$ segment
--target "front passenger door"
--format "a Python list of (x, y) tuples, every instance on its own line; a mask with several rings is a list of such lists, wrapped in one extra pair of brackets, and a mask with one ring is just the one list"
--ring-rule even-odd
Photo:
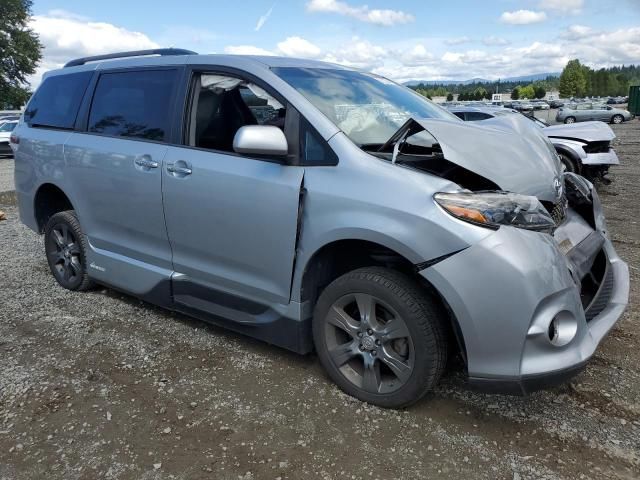
[[(243, 300), (262, 305), (287, 304), (289, 300), (298, 226), (298, 216), (304, 168), (288, 164), (282, 159), (240, 155), (233, 151), (233, 137), (242, 125), (268, 124), (284, 127), (286, 108), (257, 86), (238, 77), (210, 74), (198, 74), (193, 78), (185, 146), (170, 146), (163, 167), (163, 199), (168, 234), (173, 251), (174, 281), (174, 299), (177, 303), (212, 313), (220, 313), (220, 303), (229, 309), (261, 311), (247, 304)], [(234, 317), (226, 310), (223, 315)]]

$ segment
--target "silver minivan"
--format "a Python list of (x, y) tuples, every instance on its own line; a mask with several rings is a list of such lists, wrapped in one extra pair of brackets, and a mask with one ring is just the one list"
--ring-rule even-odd
[(66, 289), (81, 291), (99, 284), (303, 354), (315, 351), (330, 377), (348, 394), (383, 407), (402, 407), (417, 401), (438, 382), (451, 355), (462, 357), (470, 384), (487, 391), (522, 394), (567, 380), (583, 367), (622, 314), (628, 299), (629, 271), (612, 246), (596, 191), (588, 181), (576, 174), (563, 174), (556, 151), (542, 132), (514, 116), (473, 124), (464, 122), (416, 93), (382, 77), (327, 63), (274, 57), (199, 55), (184, 50), (164, 49), (77, 59), (45, 76), (10, 139), (15, 153), (15, 181), (22, 223), (44, 235), (46, 258), (56, 281)]

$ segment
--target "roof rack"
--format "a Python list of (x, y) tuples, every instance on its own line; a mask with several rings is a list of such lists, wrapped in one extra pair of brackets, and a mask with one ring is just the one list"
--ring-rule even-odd
[(64, 68), (83, 65), (89, 62), (122, 58), (149, 56), (154, 55), (165, 56), (188, 55), (197, 55), (197, 53), (186, 49), (168, 48), (161, 48), (155, 49), (123, 52), (86, 57), (84, 57), (72, 60), (65, 64)]

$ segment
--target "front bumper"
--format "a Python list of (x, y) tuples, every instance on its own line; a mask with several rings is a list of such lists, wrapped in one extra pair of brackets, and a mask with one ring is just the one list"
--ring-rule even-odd
[(0, 142), (0, 155), (4, 156), (5, 155), (13, 155), (13, 152), (10, 146), (9, 142)]
[[(617, 255), (606, 233), (606, 227), (597, 195), (592, 189), (595, 230), (577, 213), (570, 209), (565, 221), (552, 236), (504, 226), (492, 235), (463, 251), (420, 272), (440, 293), (455, 316), (466, 357), (470, 384), (488, 391), (523, 395), (537, 389), (563, 382), (581, 370), (595, 351), (598, 345), (621, 316), (628, 302), (629, 286), (628, 267)], [(560, 314), (575, 321), (576, 333), (572, 340), (564, 346), (556, 346), (549, 340), (549, 323)]]
[(608, 152), (586, 154), (586, 158), (581, 158), (583, 165), (619, 165), (619, 160), (617, 155), (614, 149), (610, 148)]

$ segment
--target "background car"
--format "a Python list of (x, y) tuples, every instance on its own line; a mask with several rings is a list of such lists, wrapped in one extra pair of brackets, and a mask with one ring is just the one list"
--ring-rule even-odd
[(631, 120), (635, 117), (628, 111), (623, 109), (615, 108), (609, 105), (597, 104), (586, 102), (563, 107), (559, 109), (556, 115), (556, 121), (567, 124), (578, 122), (591, 121), (603, 121), (618, 124)]
[(558, 100), (551, 100), (549, 103), (550, 108), (559, 108), (564, 106), (566, 104), (562, 101)]
[(549, 110), (550, 107), (548, 103), (542, 100), (539, 100), (531, 102), (534, 107), (534, 110)]
[[(559, 156), (565, 171), (581, 174), (592, 180), (599, 179), (604, 183), (611, 183), (607, 176), (610, 166), (619, 164), (618, 157), (611, 145), (611, 141), (615, 138), (615, 134), (609, 126), (599, 122), (586, 122), (579, 125), (558, 125), (550, 126), (545, 122), (533, 116), (523, 114), (538, 126), (552, 142)], [(465, 107), (453, 107), (448, 110), (465, 121), (477, 121), (486, 120), (497, 116), (521, 113), (511, 109), (504, 109), (500, 110)]]
[(513, 102), (512, 103), (512, 108), (519, 111), (532, 111), (534, 110), (534, 106), (532, 103), (523, 101), (515, 101)]
[(8, 155), (12, 155), (13, 153), (10, 147), (10, 136), (12, 132), (18, 123), (18, 120), (8, 121), (4, 121), (0, 120), (0, 156)]

